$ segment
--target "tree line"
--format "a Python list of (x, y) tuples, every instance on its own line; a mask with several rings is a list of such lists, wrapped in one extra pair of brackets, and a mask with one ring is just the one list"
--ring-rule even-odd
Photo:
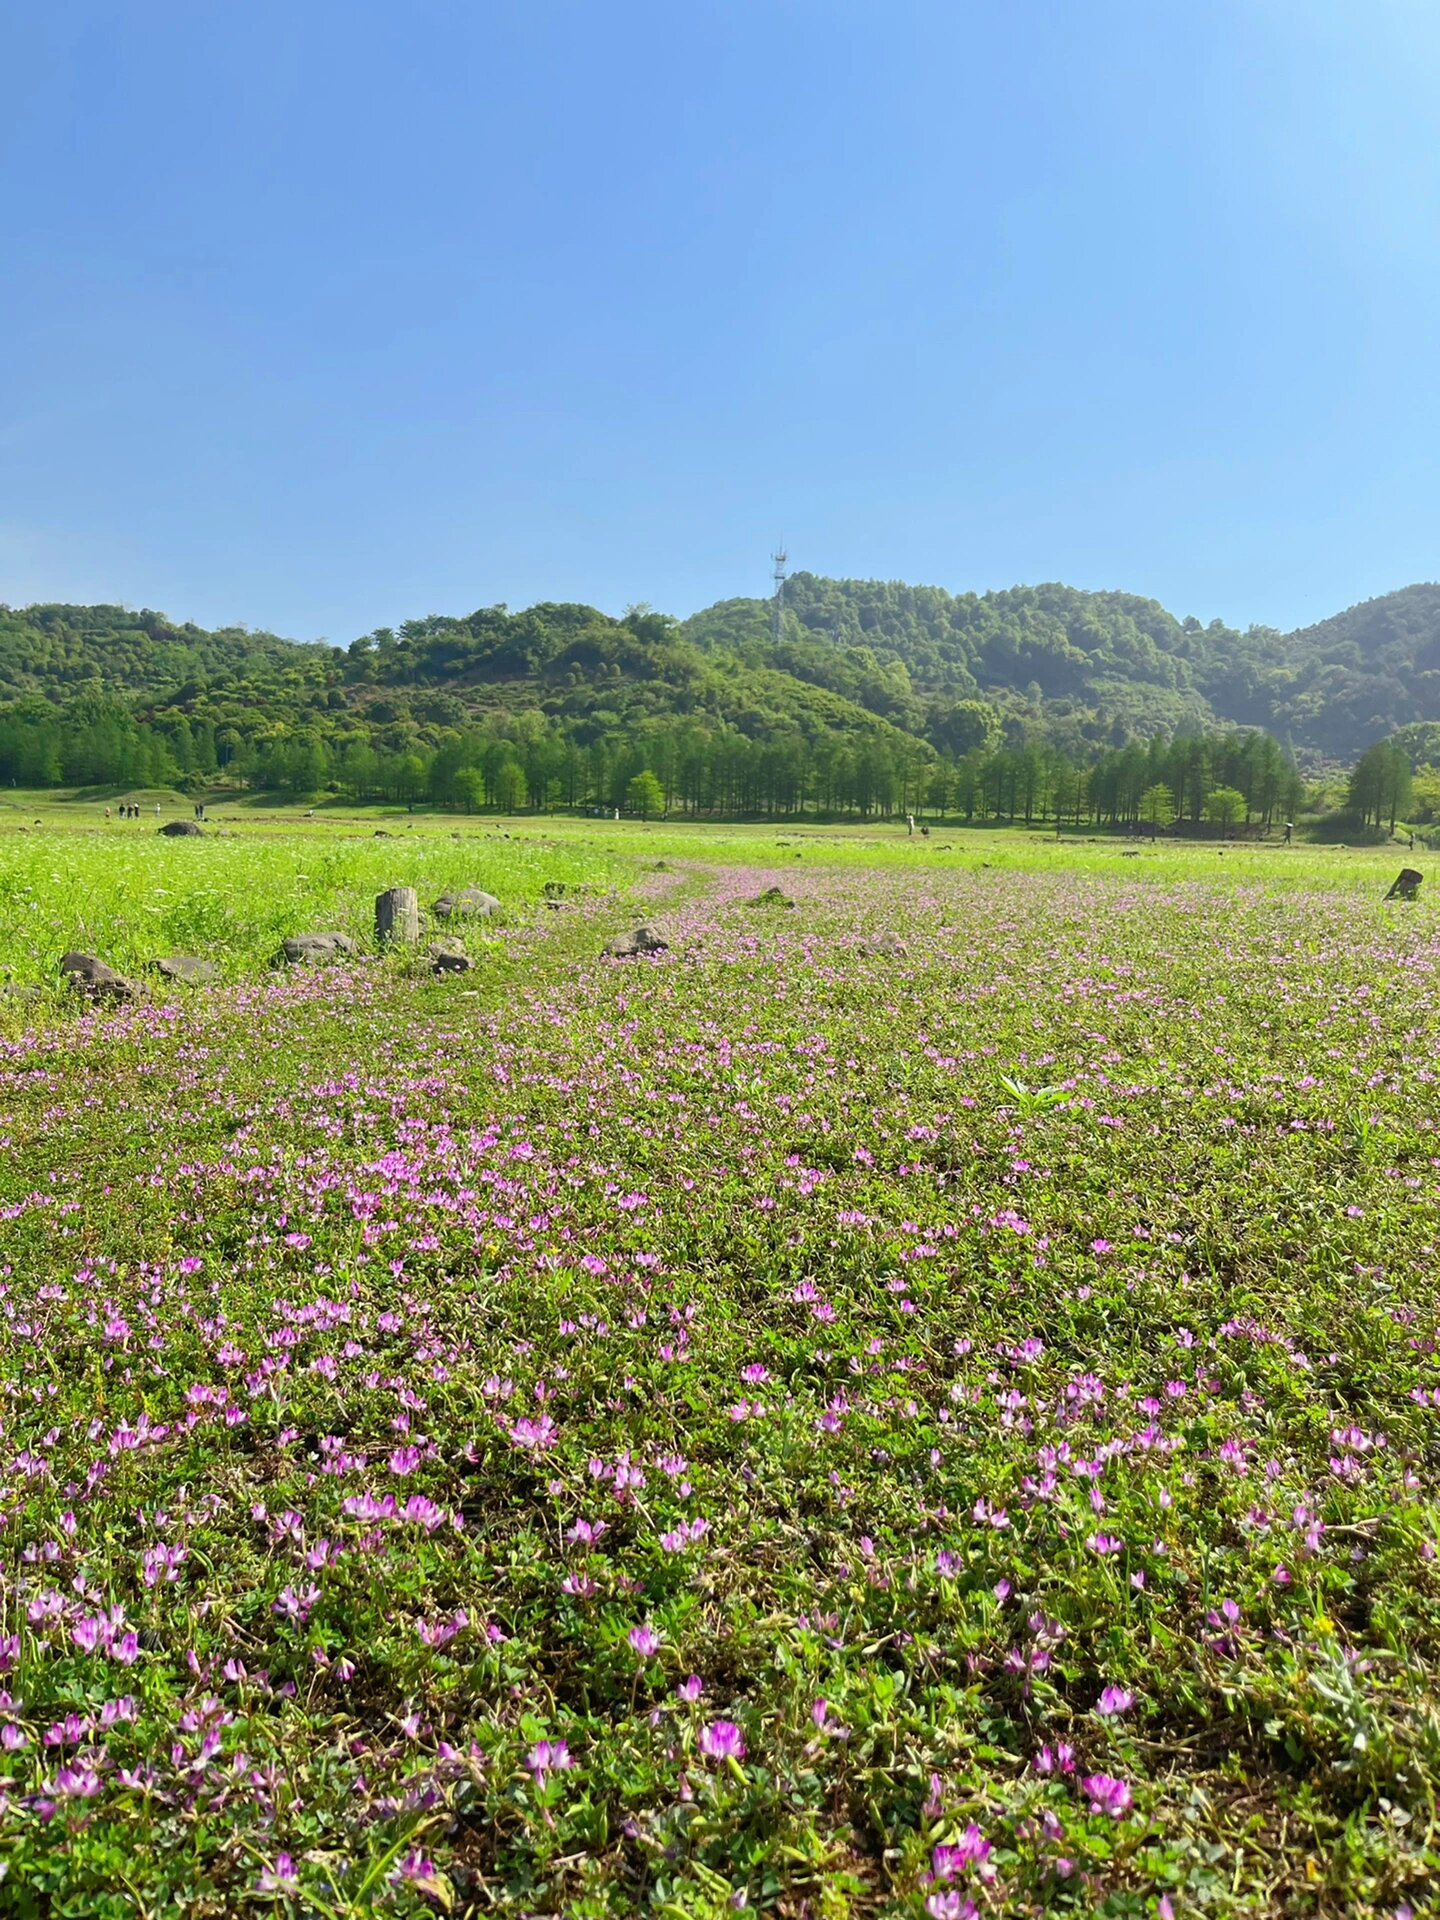
[(959, 757), (875, 741), (855, 747), (833, 739), (752, 741), (739, 734), (680, 728), (580, 744), (544, 726), (500, 722), (460, 732), (432, 752), (386, 753), (358, 740), (332, 756), (319, 742), (271, 743), (242, 756), (236, 772), (256, 787), (299, 796), (330, 788), (351, 800), (435, 805), (470, 811), (621, 811), (689, 817), (839, 817), (889, 819), (908, 814), (979, 822), (1170, 827), (1273, 821), (1299, 812), (1304, 787), (1295, 765), (1271, 737), (1251, 732), (1188, 737), (1111, 751), (1086, 765), (1045, 746), (975, 748)]
[(586, 741), (542, 713), (494, 714), (477, 724), (444, 729), (437, 743), (387, 749), (362, 733), (328, 739), (317, 732), (247, 741), (238, 731), (172, 714), (148, 723), (122, 707), (87, 697), (62, 715), (36, 701), (0, 717), (0, 781), (26, 786), (207, 787), (218, 781), (295, 798), (335, 794), (352, 801), (434, 805), (465, 811), (621, 811), (694, 817), (944, 818), (979, 822), (1166, 827), (1270, 822), (1298, 811), (1304, 791), (1296, 765), (1272, 737), (1254, 730), (1182, 735), (1104, 751), (1087, 761), (1044, 744), (1009, 745), (994, 738), (956, 754), (901, 736), (854, 739), (836, 733), (751, 739), (735, 728), (654, 722)]

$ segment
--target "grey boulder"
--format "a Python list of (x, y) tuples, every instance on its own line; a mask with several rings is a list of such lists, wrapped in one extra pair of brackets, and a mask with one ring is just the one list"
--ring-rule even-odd
[(283, 941), (282, 956), (287, 964), (324, 964), (355, 955), (357, 951), (356, 942), (349, 936), (340, 932), (320, 932), (290, 937)]
[(632, 958), (647, 954), (656, 954), (668, 951), (668, 943), (648, 926), (640, 926), (631, 933), (618, 936), (605, 944), (604, 953), (612, 958)]
[(214, 984), (219, 978), (218, 968), (211, 961), (192, 955), (173, 955), (155, 958), (151, 963), (152, 969), (164, 979), (172, 983), (190, 986)]
[(73, 990), (92, 1000), (109, 1000), (118, 1003), (135, 1002), (145, 997), (143, 987), (110, 967), (95, 956), (77, 951), (66, 952), (60, 962), (60, 970)]
[(436, 918), (442, 921), (464, 918), (489, 918), (501, 912), (501, 903), (496, 897), (477, 887), (467, 887), (459, 890), (445, 892), (435, 901), (432, 909)]
[(463, 946), (457, 939), (443, 939), (432, 942), (428, 949), (433, 974), (440, 977), (468, 973), (474, 969), (476, 963), (464, 950)]

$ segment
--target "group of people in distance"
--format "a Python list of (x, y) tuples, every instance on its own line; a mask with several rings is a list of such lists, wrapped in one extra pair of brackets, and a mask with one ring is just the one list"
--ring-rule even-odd
[[(142, 808), (138, 803), (126, 802), (117, 805), (113, 812), (122, 820), (139, 820), (142, 816)], [(196, 801), (193, 809), (195, 820), (202, 821), (206, 818), (205, 803)], [(153, 808), (154, 816), (160, 817), (162, 810), (160, 802), (156, 802)], [(112, 808), (106, 805), (103, 815), (107, 821), (112, 817)]]

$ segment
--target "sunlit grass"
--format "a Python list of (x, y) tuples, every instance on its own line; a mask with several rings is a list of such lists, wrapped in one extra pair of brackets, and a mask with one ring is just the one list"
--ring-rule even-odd
[[(964, 1916), (1420, 1913), (1440, 1864), (1432, 1827), (1440, 1776), (1440, 1372), (1435, 913), (1380, 903), (1393, 854), (1065, 846), (978, 834), (945, 851), (872, 834), (539, 823), (420, 824), (388, 841), (344, 819), (183, 841), (57, 826), (0, 837), (7, 963), (44, 969), (77, 935), (127, 965), (159, 943), (227, 954), (230, 985), (114, 1014), (11, 1010), (0, 1050), (0, 1910), (23, 1915), (359, 1914)], [(264, 965), (281, 933), (324, 924), (363, 930), (380, 884), (483, 884), (515, 907), (476, 974), (439, 983), (394, 961), (277, 976)], [(671, 943), (659, 960), (603, 961), (605, 935), (644, 917)]]

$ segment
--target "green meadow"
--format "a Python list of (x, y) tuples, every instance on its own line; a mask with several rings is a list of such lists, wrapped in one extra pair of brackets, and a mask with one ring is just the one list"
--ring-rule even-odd
[[(1430, 1904), (1440, 1775), (1440, 1350), (1437, 1346), (1436, 908), (1383, 902), (1398, 852), (1067, 839), (998, 832), (794, 829), (213, 809), (205, 838), (171, 840), (83, 805), (15, 806), (0, 827), (0, 964), (16, 984), (48, 982), (72, 945), (133, 971), (167, 950), (214, 958), (221, 982), (120, 1006), (11, 995), (0, 1026), (0, 1910), (22, 1916), (463, 1914), (656, 1916), (1388, 1915)], [(388, 884), (485, 886), (506, 909), (469, 938), (476, 969), (456, 982), (368, 946), (372, 895)], [(275, 968), (282, 937), (337, 927), (363, 948), (338, 968)], [(605, 940), (644, 921), (668, 942), (654, 958), (606, 959)]]

